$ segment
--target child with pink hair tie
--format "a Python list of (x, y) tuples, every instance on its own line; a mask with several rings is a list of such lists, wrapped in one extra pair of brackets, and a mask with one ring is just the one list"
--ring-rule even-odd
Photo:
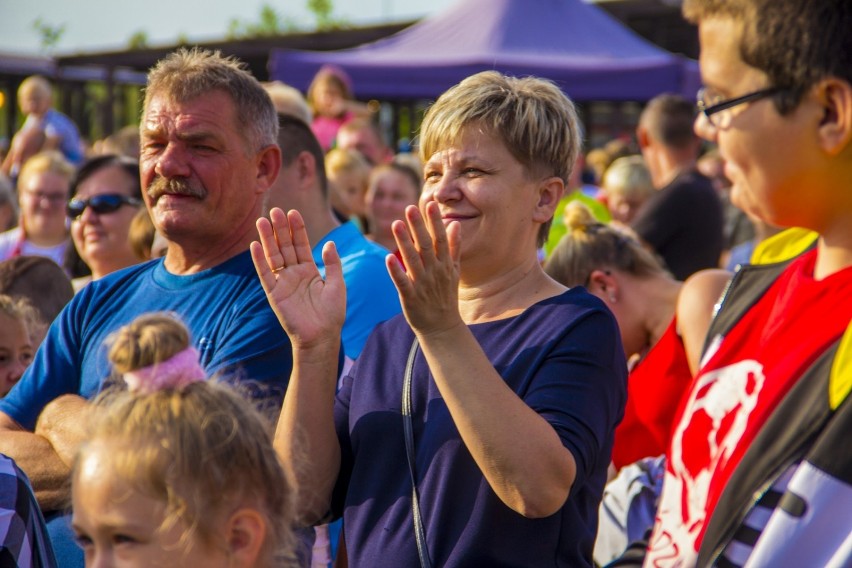
[(108, 356), (116, 373), (123, 377), (128, 387), (108, 389), (94, 401), (89, 417), (90, 436), (77, 455), (72, 470), (73, 528), (84, 551), (87, 567), (121, 559), (141, 565), (270, 567), (295, 565), (295, 542), (292, 529), (294, 492), (289, 476), (272, 447), (272, 426), (248, 401), (224, 383), (206, 380), (185, 325), (167, 312), (142, 315), (114, 334)]

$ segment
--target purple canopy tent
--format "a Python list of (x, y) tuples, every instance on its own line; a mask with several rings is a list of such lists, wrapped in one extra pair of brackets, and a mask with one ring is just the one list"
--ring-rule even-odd
[(332, 63), (340, 66), (351, 76), (357, 97), (390, 100), (435, 98), (448, 88), (473, 73), (493, 69), (515, 76), (535, 75), (553, 80), (574, 100), (645, 101), (662, 92), (674, 92), (693, 97), (700, 81), (696, 62), (668, 52), (643, 39), (597, 7), (578, 0), (463, 0), (445, 12), (424, 20), (390, 37), (351, 49), (321, 52), (273, 49), (270, 59), (270, 76), (305, 91), (316, 72), (323, 64)]

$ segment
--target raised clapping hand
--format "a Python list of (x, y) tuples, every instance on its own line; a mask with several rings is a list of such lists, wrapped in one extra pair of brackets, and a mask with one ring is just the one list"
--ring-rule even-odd
[(416, 334), (422, 338), (431, 334), (449, 330), (458, 325), (464, 325), (459, 311), (458, 298), (460, 255), (460, 228), (458, 222), (451, 222), (448, 227), (444, 226), (437, 202), (429, 202), (426, 207), (426, 219), (414, 205), (405, 208), (405, 221), (395, 221), (392, 230), (405, 265), (405, 271), (393, 255), (388, 257), (387, 264), (390, 275), (398, 291), (405, 317)]
[(260, 242), (252, 242), (250, 248), (253, 261), (269, 302), (295, 348), (309, 348), (331, 341), (335, 349), (339, 348), (340, 333), (345, 317), (345, 290), (341, 263), (333, 242), (325, 243), (322, 253), (327, 279), (322, 278), (313, 259), (303, 219), (297, 211), (292, 210), (285, 214), (280, 208), (273, 208), (270, 213), (270, 219), (262, 218), (257, 221)]

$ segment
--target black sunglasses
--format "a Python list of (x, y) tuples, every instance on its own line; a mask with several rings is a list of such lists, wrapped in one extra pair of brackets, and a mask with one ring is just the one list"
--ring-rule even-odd
[(87, 199), (73, 199), (69, 201), (66, 208), (67, 216), (72, 219), (77, 219), (82, 215), (87, 207), (91, 207), (92, 210), (99, 215), (111, 213), (116, 211), (125, 204), (130, 205), (137, 206), (142, 204), (141, 199), (124, 195), (114, 194), (103, 194), (94, 196)]

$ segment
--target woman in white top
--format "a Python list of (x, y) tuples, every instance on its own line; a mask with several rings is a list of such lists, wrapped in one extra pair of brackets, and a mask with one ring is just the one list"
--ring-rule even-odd
[(51, 259), (62, 267), (66, 250), (70, 242), (65, 213), (65, 205), (68, 199), (71, 179), (74, 174), (74, 167), (55, 151), (46, 151), (33, 156), (23, 166), (18, 177), (17, 186), (20, 210), (19, 226), (0, 234), (0, 260), (26, 255), (44, 256)]

